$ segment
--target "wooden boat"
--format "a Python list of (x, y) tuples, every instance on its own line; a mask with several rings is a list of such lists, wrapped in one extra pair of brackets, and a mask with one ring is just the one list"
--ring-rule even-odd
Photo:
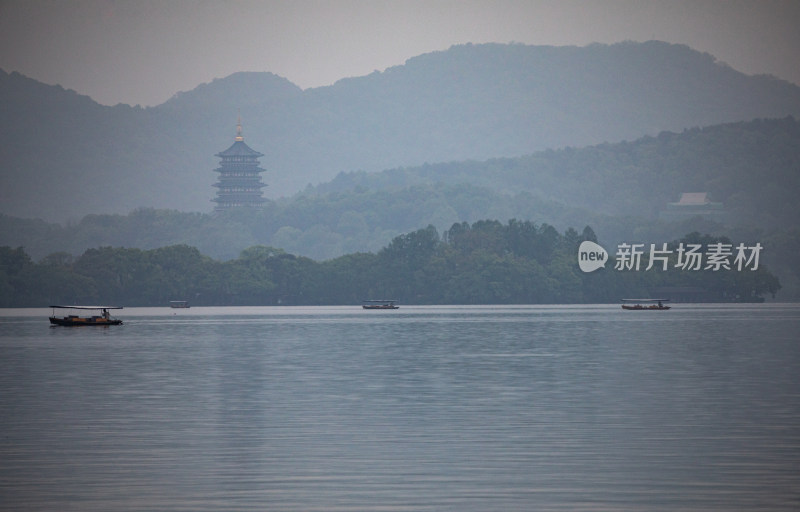
[(170, 301), (170, 307), (173, 308), (190, 308), (188, 301)]
[(364, 309), (373, 309), (377, 310), (384, 309), (397, 309), (400, 307), (395, 304), (396, 300), (365, 300), (361, 307)]
[[(120, 306), (76, 306), (52, 305), (53, 311), (53, 315), (49, 317), (50, 323), (54, 325), (67, 326), (100, 326), (119, 325), (123, 323), (122, 320), (111, 317), (109, 313), (110, 309), (124, 309)], [(99, 315), (82, 316), (71, 314), (61, 317), (55, 316), (55, 309), (60, 309), (99, 311)]]
[(670, 301), (667, 299), (623, 299), (623, 302), (628, 302), (628, 304), (622, 304), (622, 309), (627, 310), (667, 310), (672, 309), (662, 303)]

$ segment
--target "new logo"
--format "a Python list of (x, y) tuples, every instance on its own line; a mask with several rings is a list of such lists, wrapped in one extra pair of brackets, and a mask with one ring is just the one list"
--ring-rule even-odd
[(592, 272), (600, 268), (604, 267), (608, 259), (608, 253), (603, 247), (592, 241), (585, 241), (580, 244), (578, 251), (578, 261), (580, 269), (584, 272)]

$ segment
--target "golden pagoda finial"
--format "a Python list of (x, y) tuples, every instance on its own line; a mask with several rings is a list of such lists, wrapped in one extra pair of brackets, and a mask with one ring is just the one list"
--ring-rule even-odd
[(243, 141), (242, 129), (241, 122), (241, 115), (239, 114), (237, 122), (237, 134), (235, 140), (236, 141)]

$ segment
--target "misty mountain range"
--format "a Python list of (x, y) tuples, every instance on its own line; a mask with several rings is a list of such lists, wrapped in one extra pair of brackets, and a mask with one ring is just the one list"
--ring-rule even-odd
[[(291, 195), (311, 184), (322, 184), (343, 173), (403, 168), (432, 163), (471, 161), (530, 155), (542, 150), (613, 143), (671, 131), (753, 119), (800, 116), (800, 87), (770, 76), (747, 76), (687, 46), (654, 42), (562, 47), (493, 44), (463, 45), (409, 59), (405, 64), (361, 77), (344, 79), (331, 86), (304, 90), (271, 73), (237, 73), (179, 94), (158, 107), (101, 106), (89, 98), (57, 86), (46, 85), (18, 74), (0, 71), (0, 166), (0, 213), (21, 217), (63, 221), (91, 213), (126, 213), (142, 206), (200, 212), (211, 212), (218, 159), (213, 155), (233, 143), (237, 118), (241, 114), (246, 144), (266, 155), (261, 160), (268, 199)], [(528, 180), (537, 195), (548, 198), (547, 188)], [(573, 184), (581, 182), (580, 169), (563, 175)]]

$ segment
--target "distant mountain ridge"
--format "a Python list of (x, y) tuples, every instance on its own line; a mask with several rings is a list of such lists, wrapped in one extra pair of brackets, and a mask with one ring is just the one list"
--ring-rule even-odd
[(238, 73), (178, 94), (158, 107), (100, 106), (89, 98), (56, 86), (48, 86), (15, 73), (0, 72), (0, 213), (62, 221), (89, 213), (126, 213), (140, 206), (204, 212), (211, 211), (218, 160), (213, 155), (232, 143), (237, 115), (242, 115), (246, 143), (266, 155), (261, 160), (269, 199), (292, 194), (311, 183), (322, 183), (345, 171), (373, 171), (432, 163), (519, 156), (550, 148), (585, 146), (722, 123), (791, 115), (800, 117), (800, 87), (769, 76), (747, 76), (687, 46), (655, 42), (563, 47), (494, 44), (462, 45), (408, 59), (407, 63), (361, 77), (344, 79), (331, 86), (305, 90), (272, 73)]

